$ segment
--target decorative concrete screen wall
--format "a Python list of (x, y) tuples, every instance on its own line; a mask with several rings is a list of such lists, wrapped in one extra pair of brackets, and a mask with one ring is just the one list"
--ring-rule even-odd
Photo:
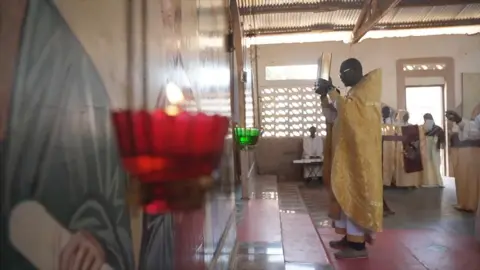
[(262, 88), (260, 94), (260, 106), (262, 126), (264, 129), (264, 136), (285, 137), (292, 137), (307, 136), (309, 127), (315, 126), (321, 135), (325, 135), (325, 127), (326, 129), (325, 119), (321, 111), (320, 96), (314, 93), (313, 87), (273, 87), (271, 88)]
[(313, 86), (316, 79), (317, 65), (289, 65), (287, 66), (265, 66), (265, 73), (262, 72), (263, 77), (261, 81), (262, 83), (259, 90), (259, 106), (261, 125), (264, 129), (264, 136), (269, 137), (301, 137), (308, 134), (308, 129), (312, 126), (316, 126), (319, 135), (325, 135), (325, 119), (321, 111), (320, 96), (315, 94)]

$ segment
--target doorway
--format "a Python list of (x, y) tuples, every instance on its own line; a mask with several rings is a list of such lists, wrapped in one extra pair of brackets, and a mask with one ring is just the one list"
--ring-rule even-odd
[[(432, 114), (435, 124), (441, 127), (445, 130), (445, 124), (444, 113), (445, 109), (444, 86), (442, 85), (434, 85), (432, 86), (410, 86), (406, 87), (406, 108), (410, 116), (410, 124), (421, 125), (424, 123), (423, 115), (427, 113)], [(441, 161), (440, 168), (441, 175), (446, 176), (446, 152), (444, 148), (441, 152)]]

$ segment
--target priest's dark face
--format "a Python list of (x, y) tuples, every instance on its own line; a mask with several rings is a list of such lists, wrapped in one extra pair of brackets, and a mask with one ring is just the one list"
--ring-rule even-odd
[(340, 71), (340, 79), (341, 79), (345, 86), (350, 87), (355, 85), (362, 79), (363, 75), (362, 65), (361, 64), (358, 60), (354, 58), (351, 58), (346, 60), (341, 64)]

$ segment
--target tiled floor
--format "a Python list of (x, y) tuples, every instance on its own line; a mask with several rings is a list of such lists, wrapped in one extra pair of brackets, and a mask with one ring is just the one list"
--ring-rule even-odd
[(301, 270), (331, 269), (344, 270), (413, 270), (428, 269), (451, 270), (471, 270), (480, 269), (480, 246), (473, 240), (473, 230), (474, 222), (472, 214), (458, 212), (451, 207), (455, 202), (455, 193), (452, 180), (447, 180), (445, 189), (436, 188), (407, 190), (401, 189), (389, 189), (385, 191), (385, 197), (392, 209), (396, 211), (396, 215), (386, 218), (384, 232), (377, 234), (376, 244), (369, 247), (369, 259), (336, 261), (333, 256), (333, 250), (325, 247), (328, 242), (339, 238), (333, 232), (326, 213), (328, 202), (326, 191), (319, 186), (306, 187), (302, 184), (285, 182), (277, 184), (275, 177), (258, 177), (255, 183), (253, 199), (237, 205), (244, 208), (238, 212), (239, 221), (237, 226), (239, 247), (236, 259), (236, 269), (257, 269), (268, 270), (272, 269)]
[(259, 177), (254, 185), (252, 199), (236, 206), (243, 209), (236, 212), (241, 214), (237, 227), (239, 245), (236, 260), (236, 269), (269, 270), (317, 270), (332, 269), (328, 261), (327, 254), (324, 249), (299, 192), (298, 185), (294, 183), (277, 185), (276, 177)]

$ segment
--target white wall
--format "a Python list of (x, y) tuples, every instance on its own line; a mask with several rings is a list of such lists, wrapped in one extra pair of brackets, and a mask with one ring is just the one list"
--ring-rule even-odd
[[(396, 60), (408, 58), (441, 57), (453, 57), (455, 61), (455, 94), (456, 105), (461, 104), (461, 72), (480, 72), (480, 36), (447, 36), (412, 37), (406, 38), (370, 39), (353, 46), (340, 42), (305, 43), (289, 44), (260, 45), (258, 51), (258, 59), (259, 63), (258, 77), (260, 87), (269, 85), (265, 80), (265, 66), (278, 65), (309, 64), (315, 64), (322, 52), (329, 52), (333, 53), (332, 76), (334, 83), (340, 87), (341, 83), (337, 75), (341, 62), (347, 58), (352, 57), (358, 58), (363, 64), (365, 72), (377, 68), (383, 68), (383, 92), (382, 101), (394, 107), (397, 105), (396, 81)], [(433, 78), (432, 84), (437, 82), (439, 78)]]

